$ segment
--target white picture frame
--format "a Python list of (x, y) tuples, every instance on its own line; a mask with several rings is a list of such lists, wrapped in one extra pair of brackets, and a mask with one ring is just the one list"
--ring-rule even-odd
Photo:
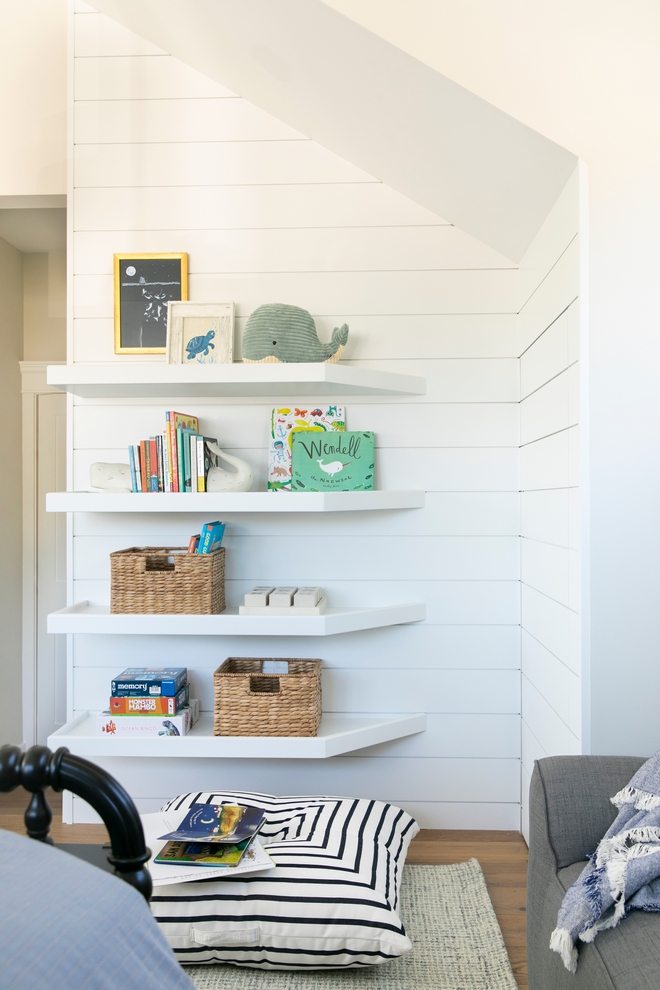
[(168, 305), (166, 357), (167, 364), (216, 364), (233, 363), (234, 311), (234, 303), (206, 303), (170, 301)]

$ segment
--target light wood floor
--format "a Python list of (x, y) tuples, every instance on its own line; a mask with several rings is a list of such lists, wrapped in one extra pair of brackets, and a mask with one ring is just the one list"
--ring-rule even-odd
[[(519, 833), (508, 831), (470, 831), (422, 830), (412, 842), (407, 860), (411, 863), (437, 865), (463, 862), (473, 857), (477, 859), (481, 865), (509, 955), (519, 990), (528, 990), (525, 948), (525, 922), (527, 847)], [(51, 834), (56, 842), (74, 842), (103, 843), (107, 838), (105, 827), (98, 825), (64, 825), (61, 821), (61, 797), (50, 792), (48, 799), (54, 814)], [(25, 790), (8, 794), (0, 794), (0, 828), (24, 834), (23, 813), (29, 799)]]

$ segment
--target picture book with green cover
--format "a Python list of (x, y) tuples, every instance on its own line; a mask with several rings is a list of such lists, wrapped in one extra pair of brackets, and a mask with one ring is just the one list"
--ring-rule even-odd
[(184, 841), (169, 841), (155, 858), (156, 863), (164, 864), (233, 867), (239, 864), (251, 840), (247, 839), (239, 843), (233, 844), (220, 844), (204, 842)]
[(340, 432), (312, 433), (305, 431), (294, 431), (292, 437), (292, 491), (315, 491), (320, 492), (374, 490), (374, 432)]

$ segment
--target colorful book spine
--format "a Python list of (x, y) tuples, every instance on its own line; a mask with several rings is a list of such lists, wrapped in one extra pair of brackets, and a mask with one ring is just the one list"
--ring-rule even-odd
[(178, 477), (178, 463), (177, 452), (176, 431), (173, 412), (167, 412), (166, 415), (168, 436), (169, 438), (171, 486), (171, 492), (179, 492)]
[(196, 434), (191, 434), (188, 439), (190, 467), (190, 492), (197, 492), (197, 448), (196, 444), (197, 436)]
[(137, 482), (136, 466), (135, 465), (134, 449), (132, 445), (129, 445), (128, 450), (129, 456), (129, 460), (131, 475), (131, 491), (135, 493), (138, 491)]
[(185, 475), (184, 452), (184, 446), (183, 441), (184, 433), (182, 427), (177, 427), (176, 431), (177, 453), (178, 474), (179, 482), (179, 492), (185, 492)]
[(149, 440), (144, 440), (145, 448), (145, 461), (146, 483), (146, 492), (151, 492), (151, 449)]
[(135, 470), (136, 472), (136, 491), (141, 493), (142, 489), (141, 473), (140, 454), (140, 448), (138, 443), (137, 445), (133, 445)]
[(158, 462), (156, 438), (150, 438), (148, 442), (149, 456), (149, 491), (158, 493)]
[(196, 441), (197, 457), (197, 492), (206, 492), (205, 452), (205, 441), (203, 437), (197, 437)]
[(158, 475), (158, 492), (164, 492), (164, 474), (163, 470), (162, 441), (162, 437), (160, 436), (155, 437), (156, 442)]
[(171, 483), (169, 465), (169, 443), (166, 430), (161, 438), (162, 448), (163, 473), (164, 492), (168, 493), (171, 492)]
[(190, 434), (182, 431), (183, 452), (184, 460), (184, 466), (185, 492), (192, 492), (190, 472), (191, 468), (190, 461)]
[(147, 456), (146, 442), (141, 440), (139, 445), (140, 453), (141, 488), (142, 492), (148, 492)]
[(200, 439), (198, 435), (195, 434), (191, 436), (190, 446), (191, 445), (190, 455), (191, 459), (191, 487), (193, 492), (199, 492), (199, 477), (198, 454), (198, 440)]
[(197, 534), (190, 537), (188, 548), (188, 554), (193, 554), (197, 553), (200, 538), (200, 534)]

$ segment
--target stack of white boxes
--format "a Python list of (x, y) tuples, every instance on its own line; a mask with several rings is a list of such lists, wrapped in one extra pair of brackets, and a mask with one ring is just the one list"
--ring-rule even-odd
[(256, 615), (311, 616), (324, 614), (326, 607), (326, 600), (320, 587), (264, 587), (255, 588), (245, 594), (244, 605), (239, 607), (239, 615)]

